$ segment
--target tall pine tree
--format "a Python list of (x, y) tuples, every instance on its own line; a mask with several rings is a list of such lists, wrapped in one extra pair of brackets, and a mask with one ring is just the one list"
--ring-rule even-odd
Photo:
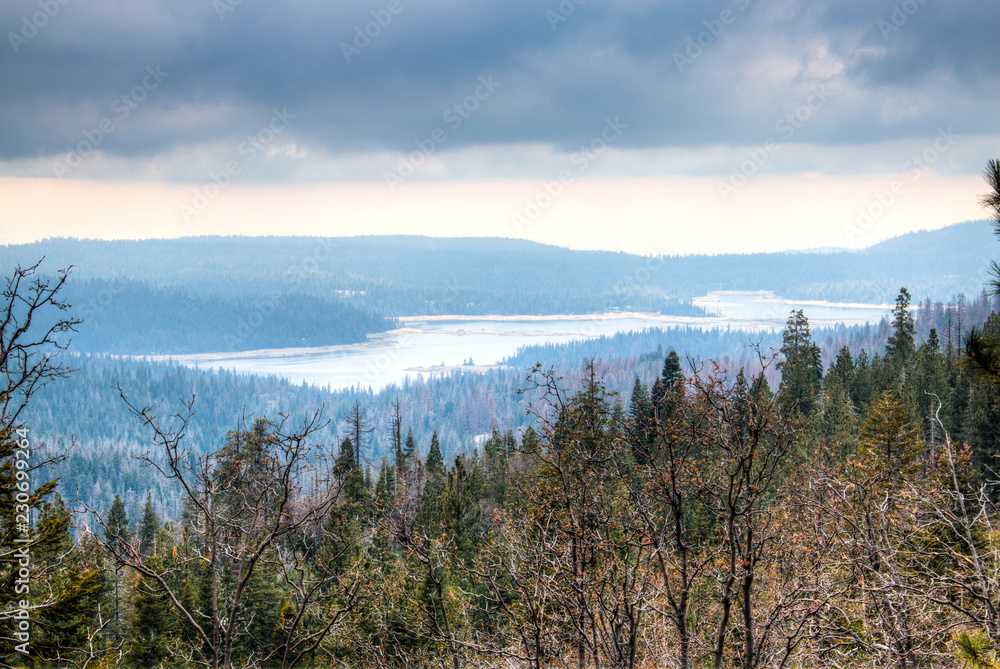
[(821, 389), (822, 372), (821, 353), (819, 347), (812, 341), (808, 320), (802, 310), (792, 311), (783, 334), (783, 345), (780, 350), (783, 360), (777, 364), (777, 369), (783, 374), (779, 393), (785, 406), (793, 407), (807, 417), (812, 414)]

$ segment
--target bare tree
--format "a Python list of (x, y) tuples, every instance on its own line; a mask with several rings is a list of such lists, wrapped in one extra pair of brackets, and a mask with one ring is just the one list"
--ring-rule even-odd
[(17, 617), (27, 614), (35, 631), (48, 630), (48, 641), (31, 643), (32, 659), (59, 658), (67, 663), (85, 662), (114, 649), (94, 649), (92, 642), (105, 623), (81, 620), (63, 626), (50, 624), (66, 607), (86, 607), (96, 596), (99, 572), (85, 573), (80, 567), (79, 549), (70, 538), (71, 519), (55, 492), (55, 480), (34, 488), (35, 473), (63, 459), (64, 454), (37, 455), (33, 429), (22, 422), (23, 412), (37, 392), (49, 382), (68, 376), (72, 371), (60, 354), (70, 344), (68, 337), (82, 321), (65, 313), (71, 306), (60, 296), (72, 268), (60, 269), (53, 278), (40, 276), (41, 261), (29, 267), (17, 266), (3, 281), (0, 308), (0, 584), (0, 646), (7, 652), (25, 640), (24, 620)]
[(353, 407), (351, 408), (347, 418), (348, 428), (348, 432), (355, 450), (354, 457), (354, 466), (359, 469), (363, 469), (363, 459), (365, 455), (367, 447), (366, 442), (371, 434), (374, 432), (374, 427), (366, 420), (364, 411), (360, 405), (360, 401), (356, 399)]
[[(128, 409), (150, 429), (159, 454), (148, 453), (141, 459), (182, 489), (198, 541), (192, 554), (169, 566), (143, 558), (136, 541), (115, 546), (114, 559), (139, 575), (167, 600), (198, 642), (193, 647), (172, 649), (182, 660), (213, 669), (235, 667), (234, 644), (248, 635), (245, 626), (252, 617), (253, 603), (247, 596), (253, 577), (275, 577), (290, 590), (291, 611), (285, 613), (281, 643), (275, 648), (239, 661), (242, 667), (278, 662), (283, 669), (293, 667), (308, 659), (363, 600), (362, 579), (358, 572), (335, 573), (311, 562), (313, 552), (301, 543), (326, 544), (326, 558), (336, 558), (353, 548), (342, 538), (321, 535), (322, 520), (341, 497), (339, 485), (332, 473), (330, 454), (308, 442), (322, 426), (318, 413), (296, 430), (285, 431), (284, 420), (276, 425), (260, 418), (250, 429), (232, 432), (226, 446), (214, 453), (203, 455), (192, 452), (184, 443), (185, 432), (193, 410), (193, 398), (175, 418), (175, 427), (165, 427), (149, 408), (137, 408), (122, 394)], [(193, 564), (198, 566), (207, 582), (209, 602), (206, 608), (186, 602), (175, 575)], [(225, 587), (219, 580), (224, 571), (232, 575)]]
[(26, 268), (16, 267), (11, 275), (5, 278), (5, 284), (0, 296), (3, 301), (0, 316), (0, 373), (4, 377), (0, 384), (0, 433), (8, 432), (18, 425), (18, 419), (34, 393), (52, 380), (68, 376), (72, 369), (57, 357), (59, 351), (65, 349), (70, 342), (61, 336), (73, 332), (82, 321), (74, 317), (63, 317), (56, 320), (42, 321), (49, 309), (64, 312), (71, 307), (59, 295), (69, 276), (70, 268), (59, 270), (55, 278), (44, 279), (38, 276), (40, 262)]

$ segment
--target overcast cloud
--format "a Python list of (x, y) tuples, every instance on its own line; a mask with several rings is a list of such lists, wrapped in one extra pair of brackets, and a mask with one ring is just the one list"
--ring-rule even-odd
[[(725, 173), (735, 152), (772, 140), (811, 149), (787, 152), (770, 170), (876, 171), (879, 152), (863, 149), (889, 142), (920, 142), (949, 127), (966, 137), (994, 135), (999, 108), (1000, 12), (982, 0), (835, 1), (751, 0), (684, 2), (565, 0), (468, 2), (444, 0), (354, 2), (234, 0), (7, 0), (0, 7), (5, 42), (0, 62), (0, 168), (5, 175), (52, 176), (54, 160), (81, 147), (88, 155), (69, 176), (199, 181), (212, 166), (238, 155), (242, 143), (253, 137), (264, 159), (246, 167), (251, 179), (273, 182), (378, 179), (421, 144), (447, 164), (426, 161), (415, 177), (522, 176), (595, 140), (608, 118), (628, 125), (613, 147), (623, 153), (602, 168), (627, 174)], [(956, 152), (938, 169), (966, 173), (980, 170), (983, 156)], [(292, 117), (273, 137), (264, 131), (276, 110)], [(841, 147), (856, 147), (862, 159), (850, 164), (835, 157)], [(86, 152), (88, 136), (98, 146)]]

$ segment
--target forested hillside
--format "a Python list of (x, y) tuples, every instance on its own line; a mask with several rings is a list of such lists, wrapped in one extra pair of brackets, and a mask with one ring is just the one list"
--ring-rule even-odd
[[(702, 360), (691, 370), (673, 350), (560, 369), (505, 370), (504, 404), (476, 389), (491, 375), (464, 374), (400, 389), (396, 398), (357, 395), (329, 428), (311, 418), (325, 394), (287, 383), (104, 358), (83, 360), (70, 400), (52, 388), (34, 397), (26, 425), (42, 425), (88, 393), (87, 405), (118, 407), (81, 423), (94, 436), (111, 424), (132, 426), (114, 436), (123, 441), (146, 435), (146, 448), (134, 450), (146, 467), (129, 469), (123, 452), (71, 453), (73, 472), (99, 466), (101, 481), (121, 465), (136, 487), (92, 507), (64, 575), (78, 589), (58, 592), (81, 612), (74, 622), (51, 632), (41, 652), (112, 658), (127, 666), (215, 662), (224, 654), (232, 666), (479, 666), (502, 666), (515, 657), (543, 667), (580, 653), (613, 666), (866, 666), (875, 665), (941, 666), (961, 652), (986, 649), (993, 570), (999, 567), (989, 528), (992, 471), (1000, 443), (1000, 395), (959, 362), (962, 353), (938, 334), (950, 308), (911, 312), (901, 291), (891, 321), (878, 328), (814, 334), (801, 311), (791, 313), (776, 353), (736, 352), (728, 370)], [(446, 454), (440, 435), (450, 415), (465, 436), (493, 423), (473, 450)], [(193, 392), (205, 398), (208, 417), (163, 402), (163, 396)], [(58, 502), (40, 508), (39, 524), (67, 523), (69, 517)], [(820, 339), (841, 347), (825, 365)], [(879, 348), (852, 352), (846, 342), (867, 340)], [(218, 442), (228, 416), (247, 415)], [(253, 407), (233, 405), (237, 396), (261, 398)], [(995, 316), (986, 323), (986, 337), (1000, 334)], [(116, 401), (115, 379), (131, 402)], [(58, 490), (73, 496), (70, 478)], [(46, 565), (56, 559), (36, 548)]]
[[(149, 475), (132, 456), (147, 449), (148, 435), (123, 402), (118, 389), (134, 404), (151, 407), (161, 416), (173, 415), (193, 396), (195, 409), (186, 429), (186, 443), (197, 452), (209, 452), (225, 442), (227, 433), (260, 418), (286, 414), (292, 424), (322, 410), (323, 426), (314, 433), (315, 440), (334, 445), (350, 431), (349, 419), (357, 403), (371, 432), (365, 435), (362, 449), (366, 465), (377, 470), (382, 457), (391, 455), (392, 420), (398, 404), (401, 421), (412, 431), (419, 458), (424, 456), (435, 433), (444, 458), (481, 451), (482, 441), (494, 428), (519, 432), (535, 424), (530, 410), (538, 408), (517, 392), (525, 387), (527, 372), (537, 364), (556, 370), (567, 384), (576, 386), (589, 361), (595, 360), (605, 388), (625, 404), (632, 393), (635, 379), (655, 376), (669, 350), (677, 351), (686, 374), (715, 360), (723, 369), (755, 371), (759, 368), (758, 348), (764, 355), (782, 348), (782, 333), (673, 327), (632, 332), (556, 345), (539, 345), (523, 348), (496, 369), (481, 373), (457, 372), (375, 392), (357, 389), (332, 392), (304, 384), (296, 385), (279, 378), (197, 370), (170, 363), (103, 356), (73, 357), (74, 374), (39, 391), (25, 416), (50, 452), (62, 452), (75, 440), (68, 459), (47, 472), (60, 480), (63, 491), (92, 508), (105, 508), (120, 494), (130, 515), (138, 512), (145, 498), (142, 493), (151, 491), (158, 512), (174, 520), (181, 514), (180, 491)], [(957, 315), (961, 312), (965, 330), (984, 322), (994, 304), (982, 297), (963, 306), (924, 304), (915, 312), (915, 332), (921, 342), (935, 329), (943, 349), (955, 349), (959, 336)], [(883, 353), (892, 328), (888, 319), (879, 324), (814, 330), (812, 334), (826, 370), (844, 346), (868, 359)], [(770, 384), (780, 384), (781, 375), (772, 365), (765, 373)]]
[(713, 290), (769, 290), (786, 297), (891, 303), (900, 285), (906, 285), (914, 296), (946, 301), (958, 293), (977, 294), (983, 286), (985, 269), (997, 246), (987, 221), (976, 221), (896, 237), (861, 250), (674, 256), (669, 249), (650, 249), (648, 256), (568, 249), (513, 239), (398, 237), (306, 238), (197, 237), (173, 240), (109, 241), (62, 239), (0, 247), (0, 265), (32, 264), (45, 255), (48, 268), (76, 265), (78, 279), (123, 277), (200, 293), (231, 295), (236, 291), (265, 296), (277, 291), (328, 297), (338, 290), (379, 313), (395, 316), (443, 313), (466, 314), (529, 314), (601, 312), (611, 308), (670, 312), (664, 299), (689, 300)]
[(113, 241), (58, 239), (0, 248), (0, 266), (30, 266), (45, 256), (44, 271), (74, 266), (65, 294), (86, 324), (75, 338), (75, 350), (121, 354), (182, 354), (357, 343), (396, 326), (396, 316), (452, 314), (568, 314), (638, 311), (688, 316), (705, 314), (690, 301), (713, 290), (770, 290), (786, 298), (889, 302), (900, 285), (909, 285), (914, 295), (941, 300), (979, 292), (991, 246), (986, 224), (977, 222), (903, 236), (858, 252), (800, 253), (671, 257), (576, 251), (510, 239), (440, 239), (409, 237), (303, 238), (191, 238), (175, 240)]
[[(896, 289), (893, 313), (879, 324), (812, 330), (803, 311), (792, 311), (782, 333), (674, 328), (526, 348), (486, 373), (452, 373), (377, 392), (331, 391), (278, 379), (201, 371), (165, 362), (58, 350), (81, 324), (68, 304), (72, 275), (17, 269), (6, 285), (7, 319), (0, 328), (0, 577), (7, 585), (0, 617), (0, 654), (8, 664), (23, 665), (17, 643), (31, 630), (29, 659), (36, 664), (128, 667), (993, 667), (1000, 634), (992, 608), (999, 597), (995, 470), (1000, 466), (1000, 304), (986, 294), (911, 305), (908, 289)], [(198, 332), (199, 319), (222, 324), (257, 308), (259, 335), (281, 339), (316, 325), (296, 318), (328, 299), (330, 329), (388, 324), (349, 296), (308, 293), (275, 307), (292, 325), (271, 324), (248, 296), (128, 280), (114, 285), (89, 276), (89, 291), (112, 308), (141, 311), (146, 294), (159, 303), (193, 307), (177, 327)], [(140, 331), (121, 327), (121, 345)]]
[(383, 332), (398, 325), (394, 319), (383, 317), (365, 306), (355, 306), (335, 296), (323, 297), (298, 293), (253, 293), (235, 289), (226, 295), (200, 293), (189, 288), (160, 286), (133, 280), (88, 279), (69, 281), (65, 295), (84, 322), (72, 336), (73, 350), (122, 354), (174, 354), (198, 352), (226, 352), (285, 347), (313, 347), (364, 342), (368, 334)]

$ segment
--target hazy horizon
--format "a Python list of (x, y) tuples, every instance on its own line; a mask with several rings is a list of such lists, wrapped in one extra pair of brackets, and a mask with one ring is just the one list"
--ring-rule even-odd
[(0, 244), (65, 235), (110, 238), (283, 234), (347, 236), (363, 233), (514, 237), (579, 248), (674, 254), (867, 246), (890, 236), (980, 218), (981, 168), (1000, 152), (1000, 135), (992, 122), (1000, 105), (1000, 76), (988, 66), (1000, 17), (981, 2), (960, 4), (720, 0), (709, 3), (512, 2), (486, 7), (439, 0), (412, 6), (403, 1), (332, 4), (302, 0), (275, 5), (224, 0), (214, 3), (48, 3), (14, 0), (0, 7), (8, 51), (0, 67), (0, 191), (8, 212), (0, 226)]

